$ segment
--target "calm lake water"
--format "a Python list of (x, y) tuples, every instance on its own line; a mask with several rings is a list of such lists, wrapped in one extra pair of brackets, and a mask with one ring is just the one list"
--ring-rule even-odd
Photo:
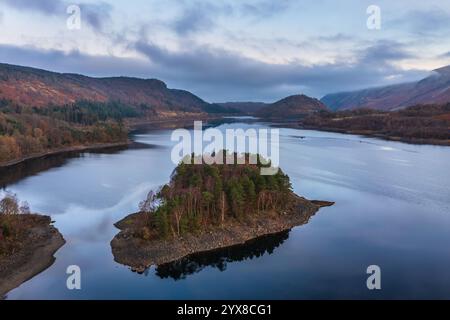
[[(246, 245), (194, 256), (176, 263), (149, 269), (142, 275), (114, 262), (109, 243), (118, 231), (112, 224), (134, 211), (147, 192), (167, 182), (174, 167), (170, 159), (172, 144), (169, 130), (141, 131), (132, 136), (135, 141), (142, 143), (141, 147), (107, 152), (60, 156), (39, 160), (2, 174), (1, 183), (31, 205), (33, 211), (50, 214), (67, 242), (56, 254), (56, 262), (48, 269), (8, 294), (8, 299), (246, 299), (423, 298), (450, 298), (450, 147), (419, 146), (342, 134), (283, 128), (280, 139), (280, 166), (291, 178), (295, 192), (308, 198), (335, 201), (336, 205), (319, 211), (308, 224), (286, 232), (256, 240)], [(69, 291), (66, 287), (66, 267), (77, 264), (82, 269), (82, 291)], [(382, 274), (382, 291), (369, 291), (366, 286), (368, 265), (380, 265)], [(232, 123), (220, 127), (266, 128), (265, 124)]]

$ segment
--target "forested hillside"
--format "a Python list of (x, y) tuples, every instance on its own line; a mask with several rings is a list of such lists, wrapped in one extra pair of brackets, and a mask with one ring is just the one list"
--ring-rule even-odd
[(49, 151), (56, 150), (67, 147), (109, 143), (127, 142), (127, 131), (121, 120), (125, 117), (136, 113), (136, 111), (113, 104), (82, 103), (61, 107), (52, 107), (37, 110), (30, 107), (23, 107), (7, 100), (0, 100), (0, 164)]
[(362, 109), (350, 111), (330, 112), (321, 112), (310, 116), (302, 120), (300, 125), (304, 127), (318, 129), (360, 134), (374, 135), (385, 138), (415, 143), (450, 144), (450, 104), (443, 105), (420, 105), (411, 107), (397, 111), (386, 112), (370, 109)]
[(4, 64), (0, 64), (0, 165), (16, 160), (68, 147), (85, 146), (123, 142), (127, 141), (127, 130), (123, 124), (124, 119), (144, 121), (192, 117), (203, 117), (209, 114), (232, 113), (237, 111), (219, 105), (207, 103), (188, 91), (167, 88), (165, 83), (156, 79), (143, 79), (124, 77), (94, 78), (81, 75), (57, 73), (33, 68)]

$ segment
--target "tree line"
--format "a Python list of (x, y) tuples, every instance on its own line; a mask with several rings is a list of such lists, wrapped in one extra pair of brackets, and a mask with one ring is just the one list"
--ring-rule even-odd
[(121, 121), (126, 118), (131, 118), (138, 117), (149, 114), (153, 112), (153, 107), (143, 104), (136, 107), (116, 101), (104, 102), (78, 101), (76, 103), (60, 106), (50, 106), (46, 108), (40, 108), (34, 107), (33, 111), (38, 114), (72, 123), (75, 123), (85, 125), (92, 125), (99, 122), (103, 122), (109, 120)]
[[(140, 114), (136, 111), (117, 102), (105, 104), (81, 102), (68, 106), (60, 107), (50, 106), (46, 108), (35, 108), (19, 106), (4, 100), (0, 100), (0, 162), (5, 162), (52, 150), (79, 145), (87, 145), (97, 143), (111, 143), (127, 141), (127, 130), (122, 122), (122, 118)], [(148, 108), (142, 105), (141, 108)]]
[(302, 120), (302, 125), (308, 127), (332, 130), (363, 132), (378, 134), (393, 137), (398, 137), (408, 139), (450, 140), (450, 104), (442, 105), (422, 105), (414, 106), (398, 111), (385, 112), (377, 110), (366, 109), (332, 112), (323, 111), (319, 113), (309, 116)]

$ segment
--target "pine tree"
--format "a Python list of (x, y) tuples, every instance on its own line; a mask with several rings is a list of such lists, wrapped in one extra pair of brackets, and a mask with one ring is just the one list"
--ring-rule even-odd
[(167, 238), (169, 234), (169, 225), (167, 213), (165, 208), (161, 207), (156, 213), (156, 217), (158, 230), (160, 237), (165, 238)]

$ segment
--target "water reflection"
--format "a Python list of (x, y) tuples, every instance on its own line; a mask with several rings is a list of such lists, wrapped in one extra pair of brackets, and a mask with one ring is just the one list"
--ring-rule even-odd
[(62, 167), (67, 164), (68, 161), (72, 159), (84, 158), (88, 154), (115, 154), (128, 149), (144, 149), (155, 148), (156, 146), (135, 142), (127, 146), (117, 146), (95, 150), (95, 149), (87, 151), (75, 151), (49, 155), (41, 157), (37, 159), (30, 159), (9, 167), (0, 168), (0, 188), (5, 189), (9, 185), (13, 184), (27, 177), (33, 176), (50, 169)]
[[(199, 272), (208, 267), (216, 268), (222, 272), (226, 270), (228, 263), (237, 262), (259, 258), (267, 254), (270, 255), (289, 238), (290, 229), (276, 234), (268, 235), (253, 239), (243, 244), (220, 249), (191, 255), (180, 260), (174, 262), (161, 265), (156, 268), (156, 275), (162, 279), (171, 278), (175, 280), (181, 280), (185, 279), (189, 276)], [(148, 271), (144, 274), (148, 275)]]
[[(272, 299), (367, 299), (450, 298), (448, 270), (450, 266), (450, 256), (447, 244), (450, 237), (450, 147), (419, 146), (342, 134), (283, 128), (280, 132), (280, 165), (291, 178), (296, 193), (311, 199), (329, 199), (337, 202), (335, 206), (323, 209), (306, 225), (292, 230), (283, 244), (271, 250), (269, 245), (259, 258), (253, 253), (253, 258), (225, 253), (216, 258), (190, 258), (185, 262), (148, 270), (148, 275), (158, 272), (158, 276), (143, 277), (114, 262), (109, 241), (118, 233), (112, 224), (128, 213), (136, 211), (138, 202), (143, 199), (148, 191), (166, 183), (175, 166), (170, 160), (172, 143), (170, 130), (149, 131), (132, 139), (159, 147), (142, 150), (127, 150), (114, 154), (93, 156), (87, 153), (64, 164), (57, 161), (53, 164), (34, 162), (38, 169), (27, 166), (21, 176), (34, 175), (22, 180), (9, 179), (8, 189), (29, 202), (34, 211), (52, 215), (56, 225), (68, 243), (56, 253), (56, 264), (8, 294), (8, 299)], [(383, 270), (383, 290), (376, 292), (367, 290), (367, 265), (378, 264)], [(66, 288), (67, 266), (76, 264), (82, 267), (83, 289), (70, 291)], [(267, 124), (252, 124), (234, 123), (221, 126), (221, 130), (240, 128), (268, 129)], [(56, 165), (62, 168), (49, 169)], [(1, 172), (0, 178), (7, 180)]]

